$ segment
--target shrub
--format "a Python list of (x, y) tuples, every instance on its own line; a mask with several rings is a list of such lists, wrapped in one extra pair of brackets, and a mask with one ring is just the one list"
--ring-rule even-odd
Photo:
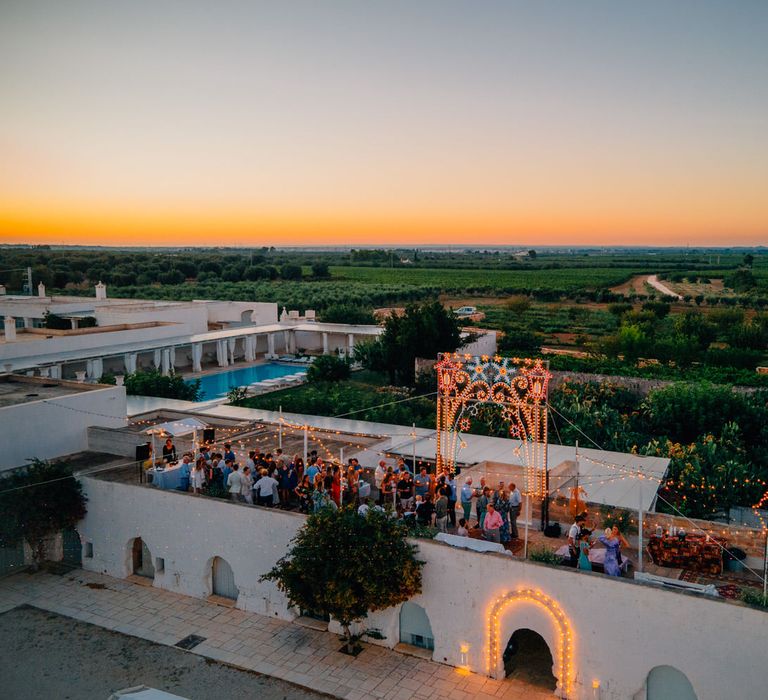
[(528, 553), (528, 558), (532, 561), (543, 563), (552, 566), (559, 566), (562, 562), (562, 557), (553, 550), (543, 546), (531, 548)]
[(180, 374), (172, 373), (166, 376), (157, 370), (148, 370), (140, 371), (126, 375), (125, 380), (126, 394), (133, 395), (153, 396), (191, 401), (199, 401), (202, 397), (199, 379), (187, 383)]
[(337, 382), (349, 379), (351, 372), (350, 364), (348, 360), (332, 355), (323, 355), (316, 358), (312, 365), (307, 369), (307, 380), (310, 382)]

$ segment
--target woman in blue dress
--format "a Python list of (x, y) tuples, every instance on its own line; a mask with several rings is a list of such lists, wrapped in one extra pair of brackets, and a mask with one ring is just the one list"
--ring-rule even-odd
[(578, 562), (578, 569), (588, 571), (592, 571), (592, 562), (589, 560), (590, 544), (589, 538), (591, 533), (588, 529), (581, 529), (578, 544), (579, 553)]
[(607, 575), (612, 576), (621, 576), (620, 557), (620, 548), (622, 544), (626, 547), (628, 547), (627, 541), (619, 531), (615, 525), (613, 528), (606, 528), (605, 533), (598, 538), (601, 543), (605, 546), (606, 550), (604, 565), (604, 570)]

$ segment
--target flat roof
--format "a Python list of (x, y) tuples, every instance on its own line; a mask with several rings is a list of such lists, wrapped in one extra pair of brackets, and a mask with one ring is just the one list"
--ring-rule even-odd
[(69, 381), (38, 377), (30, 377), (4, 374), (0, 376), (0, 408), (49, 399), (48, 400), (99, 389), (104, 389), (105, 385), (87, 385)]

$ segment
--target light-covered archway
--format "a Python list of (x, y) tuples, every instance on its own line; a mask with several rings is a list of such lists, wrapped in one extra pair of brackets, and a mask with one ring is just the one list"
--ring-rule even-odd
[(554, 660), (553, 674), (557, 680), (562, 695), (567, 698), (573, 687), (574, 670), (573, 665), (574, 651), (574, 636), (570, 622), (556, 601), (542, 592), (534, 589), (521, 589), (502, 595), (492, 602), (487, 615), (487, 670), (490, 677), (501, 678), (505, 677), (502, 655), (506, 641), (501, 639), (501, 623), (504, 613), (512, 607), (519, 605), (531, 605), (544, 612), (551, 622), (556, 633), (554, 643), (550, 647)]
[(696, 694), (687, 676), (677, 669), (671, 666), (662, 665), (652, 669), (648, 675), (646, 685), (646, 700), (697, 700)]

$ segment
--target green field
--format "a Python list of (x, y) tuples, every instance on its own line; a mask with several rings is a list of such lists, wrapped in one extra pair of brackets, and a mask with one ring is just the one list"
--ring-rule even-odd
[(535, 267), (513, 270), (409, 268), (405, 267), (390, 268), (353, 267), (331, 267), (332, 278), (377, 285), (401, 285), (433, 288), (445, 293), (471, 294), (476, 293), (490, 293), (509, 294), (533, 292), (538, 290), (559, 292), (566, 294), (582, 291), (604, 289), (621, 283), (637, 272), (637, 268), (629, 267), (616, 268), (610, 267), (598, 268), (544, 269)]

